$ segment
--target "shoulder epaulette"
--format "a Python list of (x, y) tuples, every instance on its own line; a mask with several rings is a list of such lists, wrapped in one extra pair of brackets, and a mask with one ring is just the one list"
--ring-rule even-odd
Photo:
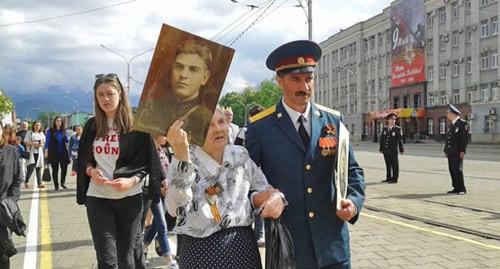
[(276, 105), (274, 105), (270, 107), (249, 118), (250, 123), (253, 123), (270, 115), (276, 111)]
[(317, 104), (315, 104), (317, 108), (328, 113), (338, 116), (341, 116), (341, 113), (339, 111), (332, 109), (328, 107)]

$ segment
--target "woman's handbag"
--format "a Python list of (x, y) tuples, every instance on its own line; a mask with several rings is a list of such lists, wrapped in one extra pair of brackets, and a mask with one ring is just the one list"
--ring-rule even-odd
[(50, 168), (48, 167), (50, 167), (48, 163), (46, 164), (45, 164), (43, 172), (42, 181), (47, 182), (48, 182), (52, 181), (50, 173)]

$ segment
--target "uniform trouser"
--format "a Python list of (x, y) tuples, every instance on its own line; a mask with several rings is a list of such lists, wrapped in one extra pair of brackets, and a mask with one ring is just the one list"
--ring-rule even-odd
[(463, 170), (463, 159), (459, 158), (461, 157), (456, 155), (454, 156), (448, 155), (448, 164), (450, 175), (452, 179), (452, 185), (454, 190), (458, 192), (465, 192), (466, 190), (464, 183)]
[(50, 163), (52, 168), (52, 176), (53, 182), (55, 187), (58, 188), (59, 184), (58, 174), (59, 170), (59, 166), (61, 166), (61, 185), (65, 185), (65, 183), (67, 171), (69, 160), (68, 156), (64, 155), (58, 155), (57, 160), (54, 160)]
[(386, 166), (386, 179), (389, 181), (396, 181), (398, 180), (399, 172), (399, 168), (398, 155), (397, 153), (395, 154), (384, 154), (384, 158)]
[(136, 195), (116, 200), (92, 197), (87, 197), (87, 215), (94, 245), (96, 251), (99, 269), (118, 269), (131, 269), (135, 268), (134, 255), (134, 249), (136, 241), (137, 232), (140, 226), (140, 222), (142, 214), (143, 205), (141, 193)]
[(10, 267), (10, 258), (6, 256), (2, 256), (4, 255), (0, 256), (0, 268), (5, 269), (9, 269)]

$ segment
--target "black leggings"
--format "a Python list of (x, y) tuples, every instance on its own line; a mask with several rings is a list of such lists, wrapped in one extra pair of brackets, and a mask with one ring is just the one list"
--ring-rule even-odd
[(51, 164), (52, 170), (52, 177), (54, 185), (57, 188), (59, 185), (58, 174), (59, 170), (59, 166), (61, 166), (61, 185), (65, 185), (65, 183), (67, 171), (69, 161), (69, 157), (66, 155), (58, 155), (57, 160), (52, 160)]

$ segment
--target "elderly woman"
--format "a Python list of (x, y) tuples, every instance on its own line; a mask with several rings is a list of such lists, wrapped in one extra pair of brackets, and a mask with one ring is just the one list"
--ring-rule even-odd
[[(4, 127), (0, 121), (0, 201), (7, 199), (11, 199), (17, 202), (20, 196), (20, 186), (22, 179), (20, 175), (20, 171), (18, 159), (19, 157), (17, 148), (12, 145), (8, 144), (8, 138), (4, 132)], [(0, 225), (0, 268), (10, 268), (10, 263), (9, 258), (16, 253), (11, 238), (11, 231), (5, 226)], [(1, 221), (6, 222), (6, 219)]]
[(251, 208), (262, 208), (262, 217), (279, 218), (284, 208), (284, 195), (270, 185), (261, 171), (250, 158), (245, 148), (228, 144), (228, 125), (219, 107), (214, 114), (203, 146), (189, 146), (186, 132), (182, 128), (183, 122), (178, 120), (168, 129), (167, 138), (176, 155), (168, 169), (167, 178), (169, 187), (166, 196), (168, 212), (173, 216), (177, 216), (177, 222), (174, 230), (178, 235), (177, 255), (180, 268), (261, 268), (260, 255), (251, 225), (254, 219)]

